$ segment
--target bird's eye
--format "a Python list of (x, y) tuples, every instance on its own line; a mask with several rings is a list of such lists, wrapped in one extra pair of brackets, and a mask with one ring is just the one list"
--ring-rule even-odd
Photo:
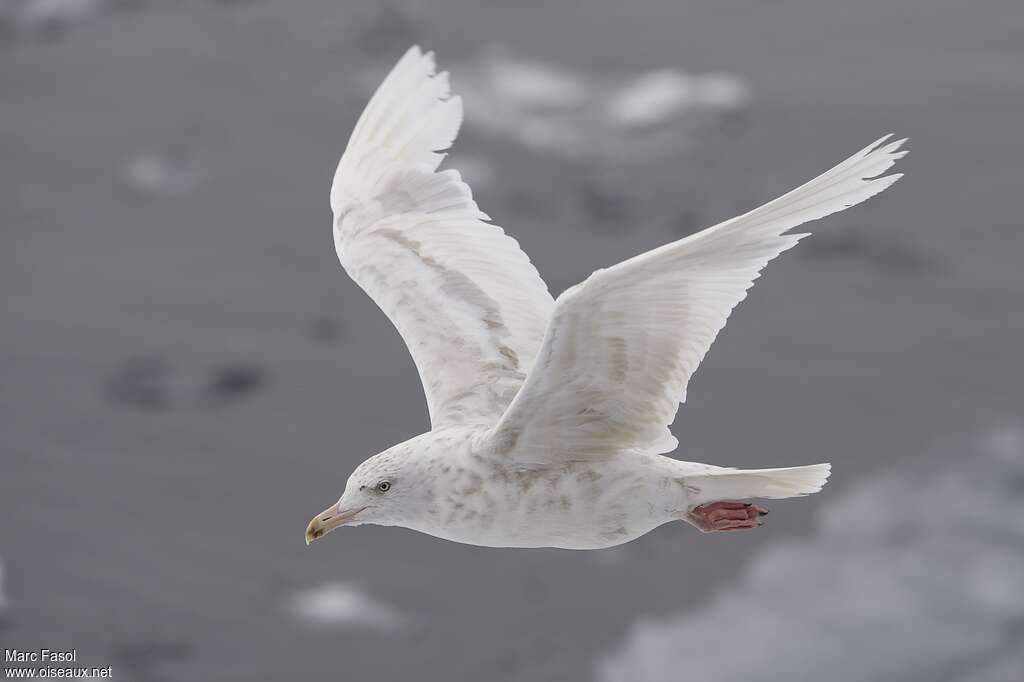
[(382, 480), (377, 484), (376, 488), (378, 492), (385, 493), (389, 491), (391, 487), (390, 481)]

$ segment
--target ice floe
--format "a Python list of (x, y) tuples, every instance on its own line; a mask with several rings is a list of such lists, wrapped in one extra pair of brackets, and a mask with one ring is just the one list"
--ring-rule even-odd
[(652, 682), (684, 679), (735, 682), (757, 679), (845, 682), (1004, 682), (1021, 679), (1024, 665), (1024, 483), (1024, 436), (1020, 428), (1001, 428), (961, 447), (950, 447), (914, 460), (875, 480), (864, 483), (831, 504), (812, 538), (771, 547), (755, 558), (738, 584), (723, 590), (704, 607), (665, 621), (645, 620), (636, 624), (623, 645), (599, 664), (597, 677), (603, 682)]
[[(471, 63), (458, 64), (452, 69), (453, 89), (464, 96), (467, 123), (532, 148), (571, 158), (626, 154), (643, 156), (671, 154), (684, 147), (689, 132), (718, 116), (745, 108), (749, 92), (743, 80), (727, 74), (692, 74), (670, 67), (632, 75), (611, 75), (591, 74), (537, 61), (516, 58), (497, 48)], [(672, 131), (666, 138), (656, 134), (663, 129)]]
[(351, 584), (337, 582), (320, 585), (294, 594), (288, 602), (288, 611), (298, 620), (312, 624), (369, 629), (377, 632), (393, 633), (401, 630), (410, 624), (410, 618), (399, 610), (370, 596), (363, 590)]
[(201, 168), (194, 153), (186, 151), (179, 153), (168, 153), (148, 152), (139, 154), (128, 162), (124, 169), (125, 182), (131, 188), (141, 194), (172, 196), (184, 195), (194, 190), (201, 181)]

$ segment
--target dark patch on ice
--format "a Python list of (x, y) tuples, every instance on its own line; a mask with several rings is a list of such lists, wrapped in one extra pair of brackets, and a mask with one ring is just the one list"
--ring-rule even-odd
[(106, 383), (105, 394), (112, 403), (143, 410), (160, 411), (236, 402), (263, 388), (266, 383), (266, 372), (255, 364), (229, 363), (205, 371), (190, 371), (175, 367), (165, 359), (157, 357), (141, 357), (130, 360), (113, 372)]
[(239, 364), (235, 365), (226, 365), (214, 370), (210, 382), (207, 395), (221, 402), (228, 402), (240, 399), (262, 388), (265, 382), (265, 375), (263, 370), (255, 365)]
[(146, 357), (129, 360), (110, 377), (106, 384), (106, 396), (113, 402), (137, 408), (151, 410), (161, 410), (170, 408), (173, 400), (170, 389), (169, 370), (166, 362), (159, 358)]

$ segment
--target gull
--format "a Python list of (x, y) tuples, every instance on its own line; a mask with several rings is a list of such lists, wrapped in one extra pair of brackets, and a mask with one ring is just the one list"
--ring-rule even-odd
[(437, 72), (433, 54), (410, 48), (376, 90), (357, 122), (332, 180), (333, 238), (342, 267), (391, 319), (412, 355), (423, 386), (432, 429), (367, 459), (351, 473), (337, 502), (311, 520), (304, 534), (307, 544), (344, 525), (372, 524), (403, 527), (452, 541), (490, 547), (606, 548), (630, 541), (665, 523), (680, 519), (707, 533), (760, 527), (766, 510), (751, 500), (799, 497), (820, 491), (831, 471), (830, 464), (744, 470), (667, 458), (679, 443), (669, 430), (690, 379), (720, 330), (767, 263), (806, 236), (786, 231), (857, 204), (891, 186), (902, 174), (881, 175), (906, 153), (887, 136), (795, 190), (752, 211), (594, 273), (554, 299), (519, 244), (481, 212), (457, 170), (438, 169), (462, 122), (461, 99), (451, 94), (447, 72)]

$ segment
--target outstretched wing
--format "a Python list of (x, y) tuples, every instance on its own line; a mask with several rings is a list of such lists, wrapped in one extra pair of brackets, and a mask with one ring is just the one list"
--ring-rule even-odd
[(390, 318), (411, 352), (423, 384), (432, 425), (496, 422), (517, 392), (534, 361), (554, 302), (541, 278), (517, 243), (478, 209), (469, 188), (455, 170), (436, 171), (462, 120), (461, 99), (450, 96), (447, 73), (436, 73), (433, 55), (414, 47), (406, 53), (376, 91), (358, 121), (336, 171), (331, 192), (336, 247), (343, 268)]
[(768, 262), (807, 235), (783, 233), (807, 221), (818, 219), (861, 202), (892, 185), (901, 174), (878, 177), (906, 153), (898, 150), (903, 141), (883, 145), (887, 136), (810, 182), (753, 211), (595, 273), (558, 297), (541, 351), (521, 391), (492, 432), (494, 449), (525, 461), (600, 457), (629, 449), (665, 451), (666, 444), (675, 444), (667, 430), (685, 396), (688, 382), (730, 314)]

